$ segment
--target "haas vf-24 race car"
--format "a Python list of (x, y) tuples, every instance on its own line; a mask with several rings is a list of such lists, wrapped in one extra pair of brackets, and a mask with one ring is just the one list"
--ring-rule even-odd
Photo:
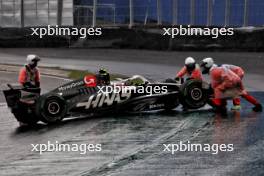
[[(108, 85), (98, 86), (91, 86), (87, 85), (86, 77), (70, 82), (44, 94), (40, 94), (40, 88), (25, 88), (20, 86), (8, 84), (8, 89), (4, 91), (7, 104), (17, 121), (31, 125), (41, 121), (45, 123), (56, 123), (67, 117), (74, 117), (100, 115), (113, 113), (138, 112), (158, 110), (170, 110), (175, 108), (180, 104), (189, 109), (197, 109), (203, 107), (207, 102), (208, 97), (207, 93), (209, 85), (204, 82), (197, 80), (188, 80), (183, 83), (177, 82), (173, 80), (168, 80), (164, 82), (158, 82), (150, 81), (141, 76), (134, 76), (127, 79), (120, 79), (113, 81)], [(156, 93), (158, 92), (155, 90), (164, 90), (166, 91)], [(118, 86), (119, 92), (115, 91)], [(109, 89), (113, 91), (105, 91)]]

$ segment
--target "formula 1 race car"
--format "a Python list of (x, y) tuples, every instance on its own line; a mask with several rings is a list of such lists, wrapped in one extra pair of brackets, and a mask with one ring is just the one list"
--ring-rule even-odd
[(8, 84), (8, 89), (3, 91), (8, 105), (17, 121), (31, 125), (41, 121), (45, 123), (56, 123), (67, 117), (89, 116), (125, 112), (137, 112), (159, 110), (170, 110), (175, 108), (180, 104), (189, 109), (197, 109), (203, 107), (207, 102), (208, 96), (207, 92), (209, 88), (207, 83), (197, 80), (188, 80), (183, 83), (168, 79), (164, 82), (158, 82), (150, 81), (141, 76), (134, 76), (130, 78), (112, 81), (107, 85), (99, 85), (94, 84), (95, 78), (92, 76), (85, 76), (84, 78), (70, 82), (55, 89), (47, 93), (40, 95), (40, 88), (25, 88), (20, 86)]

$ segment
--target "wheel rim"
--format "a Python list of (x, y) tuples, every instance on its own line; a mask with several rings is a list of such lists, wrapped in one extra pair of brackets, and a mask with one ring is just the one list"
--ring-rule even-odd
[(197, 101), (201, 99), (202, 98), (202, 94), (203, 94), (201, 89), (199, 88), (195, 88), (191, 90), (191, 96), (193, 100)]
[(60, 105), (56, 102), (52, 102), (48, 104), (48, 111), (51, 115), (55, 115), (59, 113), (60, 111)]

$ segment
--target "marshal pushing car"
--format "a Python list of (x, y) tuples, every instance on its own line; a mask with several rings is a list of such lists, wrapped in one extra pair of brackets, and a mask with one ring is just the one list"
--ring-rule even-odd
[(183, 83), (172, 80), (168, 80), (164, 82), (159, 82), (151, 81), (141, 76), (137, 75), (130, 78), (112, 81), (107, 84), (96, 84), (96, 77), (89, 75), (81, 79), (70, 82), (44, 94), (40, 94), (40, 88), (27, 88), (15, 85), (8, 84), (8, 89), (4, 90), (4, 94), (8, 105), (17, 121), (31, 125), (35, 124), (40, 121), (49, 124), (58, 122), (65, 118), (70, 117), (99, 115), (115, 113), (137, 112), (159, 110), (170, 110), (175, 108), (180, 105), (180, 104), (189, 109), (197, 109), (203, 107), (207, 102), (208, 96), (207, 92), (209, 88), (208, 84), (204, 82), (196, 80), (188, 80)]

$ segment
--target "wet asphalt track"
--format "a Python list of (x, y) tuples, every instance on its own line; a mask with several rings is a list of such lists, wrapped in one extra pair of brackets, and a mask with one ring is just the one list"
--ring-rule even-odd
[[(193, 112), (182, 112), (178, 109), (170, 113), (113, 116), (107, 117), (65, 120), (61, 124), (54, 126), (48, 126), (41, 124), (37, 127), (32, 129), (19, 127), (9, 111), (4, 105), (0, 105), (0, 122), (1, 126), (0, 131), (0, 175), (119, 175), (142, 175), (146, 176), (153, 175), (252, 175), (264, 175), (264, 113), (255, 113), (251, 111), (251, 106), (243, 101), (243, 111), (234, 113), (230, 112), (227, 117), (223, 117), (206, 109)], [(87, 143), (102, 143), (102, 152), (95, 153), (91, 152), (81, 156), (78, 152), (47, 152), (41, 155), (35, 152), (31, 152), (31, 143), (47, 143), (47, 141), (65, 143), (74, 143), (78, 144)], [(221, 152), (217, 155), (213, 155), (209, 152), (178, 152), (173, 155), (165, 152), (164, 153), (162, 144), (177, 143), (180, 141), (191, 141), (191, 143), (211, 143), (226, 144), (230, 143), (234, 144), (234, 152)], [(63, 82), (63, 80), (58, 80), (53, 78), (43, 77), (43, 90), (48, 90)], [(0, 80), (1, 85), (7, 82), (12, 82), (16, 80), (16, 74), (12, 73), (1, 73)], [(264, 92), (255, 92), (254, 94), (264, 104)]]

